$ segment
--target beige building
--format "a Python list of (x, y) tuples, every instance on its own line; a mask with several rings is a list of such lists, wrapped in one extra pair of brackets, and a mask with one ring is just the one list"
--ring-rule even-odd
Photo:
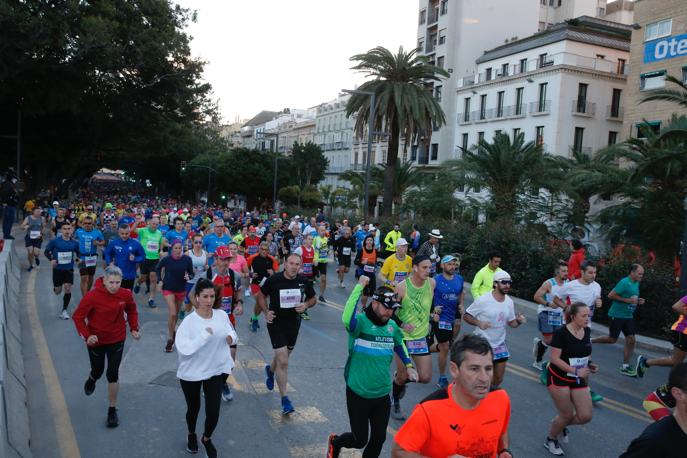
[(631, 41), (629, 72), (626, 94), (625, 112), (622, 137), (642, 137), (637, 126), (645, 120), (656, 130), (663, 128), (673, 113), (687, 115), (687, 109), (679, 108), (677, 104), (666, 102), (656, 102), (638, 103), (655, 89), (676, 87), (665, 81), (666, 74), (673, 76), (684, 82), (687, 81), (687, 0), (637, 0), (634, 4), (634, 17), (635, 23)]

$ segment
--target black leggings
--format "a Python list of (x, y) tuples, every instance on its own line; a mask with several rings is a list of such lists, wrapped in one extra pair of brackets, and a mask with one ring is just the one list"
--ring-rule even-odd
[(205, 397), (205, 412), (206, 416), (204, 428), (204, 436), (210, 438), (218, 422), (219, 416), (221, 397), (221, 393), (227, 374), (219, 374), (208, 379), (200, 381), (192, 381), (180, 380), (181, 387), (183, 391), (187, 405), (186, 420), (189, 433), (195, 433), (196, 424), (200, 409), (200, 391), (202, 386)]
[(352, 432), (339, 435), (334, 441), (333, 445), (338, 448), (353, 448), (360, 449), (364, 447), (363, 458), (377, 458), (380, 454), (385, 441), (390, 412), (390, 399), (389, 395), (378, 398), (369, 399), (361, 397), (355, 393), (347, 386), (346, 391), (347, 408)]
[(124, 346), (124, 341), (115, 343), (91, 347), (87, 347), (91, 366), (90, 378), (97, 381), (103, 374), (105, 367), (105, 359), (107, 356), (107, 368), (106, 377), (109, 383), (117, 383), (119, 374), (119, 367), (122, 359)]

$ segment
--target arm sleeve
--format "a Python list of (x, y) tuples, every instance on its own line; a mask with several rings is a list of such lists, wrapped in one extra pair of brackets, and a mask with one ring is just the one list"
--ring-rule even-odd
[(420, 453), (424, 445), (430, 437), (430, 426), (427, 414), (420, 403), (415, 408), (408, 420), (403, 424), (394, 438), (395, 442), (404, 450), (410, 452)]
[(346, 328), (349, 333), (354, 334), (356, 330), (358, 322), (356, 316), (356, 307), (363, 290), (363, 287), (358, 282), (353, 289), (345, 305), (344, 310), (342, 316), (342, 321)]
[(507, 321), (512, 321), (516, 319), (516, 316), (514, 308), (514, 303), (511, 301), (509, 305)]
[(396, 328), (394, 335), (394, 340), (395, 344), (394, 349), (395, 352), (407, 367), (412, 366), (412, 362), (407, 351), (407, 347), (405, 345), (402, 332), (400, 328)]
[(72, 316), (72, 318), (75, 324), (78, 334), (84, 338), (84, 340), (88, 338), (90, 334), (90, 332), (87, 326), (86, 319), (92, 308), (92, 303), (88, 294), (84, 297), (83, 297)]
[(184, 326), (185, 322), (183, 320), (177, 331), (174, 343), (177, 350), (181, 355), (188, 356), (194, 354), (204, 346), (211, 335), (205, 328), (199, 334), (193, 335), (190, 334), (191, 329), (191, 325)]
[(137, 305), (134, 300), (133, 295), (130, 295), (125, 305), (125, 309), (127, 316), (127, 320), (131, 331), (138, 331), (139, 329), (138, 313), (137, 309)]
[(50, 261), (52, 261), (53, 257), (52, 256), (52, 251), (54, 244), (52, 239), (47, 245), (44, 251), (44, 254), (46, 258)]

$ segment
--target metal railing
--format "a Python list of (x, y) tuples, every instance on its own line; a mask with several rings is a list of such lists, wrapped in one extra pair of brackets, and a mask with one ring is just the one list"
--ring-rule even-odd
[(542, 100), (538, 101), (529, 103), (529, 113), (533, 115), (545, 114), (549, 114), (551, 111), (551, 100)]
[(606, 110), (606, 118), (612, 120), (623, 120), (624, 114), (624, 107), (620, 106), (607, 105)]
[(569, 147), (571, 154), (576, 151), (577, 151), (583, 154), (591, 156), (592, 152), (592, 148), (590, 147), (586, 147), (574, 145), (570, 145)]
[(574, 99), (572, 102), (572, 113), (576, 115), (580, 115), (589, 117), (593, 117), (595, 115), (596, 107), (596, 103), (586, 101), (586, 99)]

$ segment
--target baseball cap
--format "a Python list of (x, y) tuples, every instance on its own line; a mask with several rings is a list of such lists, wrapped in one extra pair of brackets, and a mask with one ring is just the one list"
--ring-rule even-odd
[(446, 255), (441, 259), (441, 263), (444, 264), (448, 263), (455, 260), (459, 262), (460, 261), (456, 256), (450, 255)]
[(493, 281), (510, 280), (511, 280), (511, 276), (505, 271), (504, 270), (500, 270), (495, 273), (493, 277)]
[(232, 257), (229, 248), (226, 246), (220, 246), (216, 248), (216, 250), (215, 255), (220, 259), (224, 259)]
[(372, 300), (379, 302), (386, 308), (391, 309), (400, 308), (401, 304), (397, 301), (396, 294), (392, 291), (382, 292), (384, 293), (376, 292), (372, 294)]
[(256, 232), (256, 230), (255, 226), (251, 225), (250, 227), (249, 225), (248, 231), (251, 232)]
[(52, 205), (54, 206), (57, 205), (59, 206), (59, 202), (57, 201), (53, 201)]
[(396, 243), (397, 248), (399, 246), (408, 245), (408, 244), (407, 240), (403, 238), (399, 238)]
[(112, 209), (113, 207), (113, 205), (109, 202), (104, 205), (105, 210), (106, 209)]

